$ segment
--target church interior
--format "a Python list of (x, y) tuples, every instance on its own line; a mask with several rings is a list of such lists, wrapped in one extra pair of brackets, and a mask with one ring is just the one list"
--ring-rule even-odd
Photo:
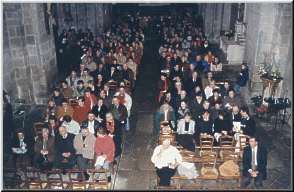
[(292, 190), (292, 107), (293, 65), (292, 54), (293, 48), (292, 3), (264, 3), (2, 3), (2, 67), (3, 96), (2, 161), (2, 189), (37, 190), (191, 190)]

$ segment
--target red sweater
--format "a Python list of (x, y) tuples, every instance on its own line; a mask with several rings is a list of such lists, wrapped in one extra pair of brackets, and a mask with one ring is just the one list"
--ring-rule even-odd
[[(85, 100), (84, 104), (87, 108), (89, 112), (91, 109), (91, 101), (90, 97), (88, 97), (84, 96)], [(96, 105), (97, 103), (97, 99), (95, 95), (91, 94), (92, 102), (93, 102), (93, 106), (92, 107)]]
[(95, 152), (96, 156), (100, 156), (101, 155), (106, 154), (107, 158), (108, 161), (113, 162), (114, 158), (115, 149), (115, 145), (112, 137), (111, 137), (107, 135), (103, 137), (97, 136), (95, 144)]
[(86, 120), (88, 115), (89, 109), (84, 105), (83, 107), (79, 106), (78, 106), (74, 108), (73, 119), (76, 121), (80, 124), (85, 120)]

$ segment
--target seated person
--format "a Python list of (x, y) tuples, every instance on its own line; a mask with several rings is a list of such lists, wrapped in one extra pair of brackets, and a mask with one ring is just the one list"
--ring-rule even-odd
[(210, 98), (209, 96), (208, 102), (209, 101), (211, 106), (214, 107), (216, 103), (221, 104), (222, 104), (222, 99), (219, 93), (219, 89), (215, 89), (213, 90), (213, 94)]
[(59, 123), (55, 116), (49, 116), (48, 123), (46, 124), (46, 128), (47, 127), (49, 131), (49, 135), (52, 135), (50, 136), (55, 137), (58, 133)]
[(227, 115), (229, 120), (232, 122), (241, 122), (241, 116), (239, 107), (237, 105), (233, 105), (231, 110), (229, 111), (228, 111)]
[(73, 94), (73, 90), (70, 86), (69, 88), (67, 81), (62, 81), (61, 84), (62, 85), (61, 92), (65, 98), (72, 98)]
[(180, 107), (178, 109), (177, 114), (177, 118), (178, 120), (183, 119), (186, 115), (186, 114), (190, 113), (190, 110), (189, 110), (187, 105), (185, 101), (181, 101), (180, 103)]
[[(77, 161), (77, 165), (79, 169), (90, 169), (91, 167), (91, 160), (95, 159), (94, 158), (94, 149), (96, 138), (94, 135), (95, 134), (90, 133), (88, 127), (83, 127), (82, 125), (81, 133), (77, 134), (74, 139), (74, 147), (76, 151)], [(89, 176), (86, 171), (84, 174), (87, 181), (89, 178)]]
[(225, 118), (225, 114), (222, 110), (218, 115), (218, 117), (214, 120), (213, 125), (214, 132), (214, 136), (217, 142), (219, 142), (219, 138), (222, 134), (226, 134), (231, 135), (232, 133), (232, 129), (233, 125), (229, 120)]
[(77, 106), (74, 108), (73, 119), (74, 120), (80, 124), (85, 120), (86, 120), (88, 116), (88, 111), (89, 113), (88, 109), (84, 103), (85, 100), (83, 96), (82, 96), (78, 98), (78, 106)]
[(84, 93), (85, 89), (84, 82), (83, 80), (78, 80), (77, 82), (77, 86), (74, 88), (73, 97), (77, 98), (83, 96), (84, 96)]
[(69, 115), (65, 115), (63, 118), (63, 123), (60, 125), (66, 127), (68, 133), (72, 133), (72, 134), (76, 135), (80, 133), (80, 127), (79, 123), (72, 119)]
[[(114, 160), (115, 150), (115, 145), (112, 137), (107, 134), (107, 132), (106, 128), (101, 128), (103, 127), (99, 128), (97, 132), (97, 136), (95, 144), (95, 157), (96, 155), (95, 169), (98, 169), (103, 168), (107, 170), (111, 169), (110, 168), (110, 162), (111, 164)], [(111, 182), (111, 172), (109, 171), (107, 171), (107, 178), (108, 182)], [(99, 175), (95, 178), (99, 177)]]
[(206, 133), (212, 135), (213, 131), (212, 129), (213, 127), (213, 123), (211, 119), (210, 120), (210, 115), (209, 110), (208, 112), (207, 110), (203, 112), (201, 121), (200, 121), (198, 126), (200, 129), (199, 128), (201, 134), (202, 133)]
[(94, 113), (90, 112), (89, 111), (87, 119), (81, 123), (82, 128), (83, 127), (87, 127), (89, 128), (89, 132), (95, 135), (96, 137), (97, 130), (101, 125), (102, 124), (98, 122), (95, 118), (95, 117)]
[(200, 119), (201, 119), (201, 115), (203, 111), (203, 106), (204, 100), (201, 92), (200, 92), (196, 94), (195, 99), (192, 100), (190, 106), (191, 112), (194, 120), (197, 121)]
[(35, 143), (34, 148), (35, 155), (34, 158), (34, 163), (37, 168), (43, 170), (49, 170), (52, 168), (54, 160), (55, 152), (55, 141), (53, 136), (49, 135), (49, 129), (47, 128), (43, 128), (42, 131), (42, 137), (38, 137)]
[(75, 154), (76, 152), (74, 148), (73, 143), (75, 135), (70, 133), (68, 133), (66, 128), (62, 126), (60, 126), (59, 129), (59, 133), (56, 137), (55, 142), (55, 152), (56, 150), (55, 157), (55, 167), (60, 168), (58, 169), (63, 169), (65, 174), (65, 169), (72, 169), (76, 163), (76, 156)]
[(57, 111), (57, 107), (54, 101), (55, 100), (49, 100), (48, 103), (47, 108), (45, 114), (45, 122), (48, 122), (49, 118), (49, 116), (56, 116)]
[(195, 121), (192, 120), (190, 115), (191, 114), (187, 113), (184, 118), (179, 120), (177, 128), (177, 135), (176, 140), (177, 138), (178, 143), (186, 149), (191, 151), (195, 151), (194, 132), (195, 134)]
[(249, 109), (246, 107), (242, 107), (240, 108), (241, 120), (241, 128), (243, 132), (243, 134), (251, 136), (254, 136), (256, 131), (256, 125), (254, 120), (252, 116), (251, 118), (249, 115)]
[(63, 99), (64, 101), (64, 97), (58, 88), (56, 88), (53, 90), (53, 94), (50, 98), (50, 100), (54, 100), (54, 101), (57, 106), (61, 106), (62, 104)]
[(155, 132), (158, 133), (159, 133), (160, 127), (160, 122), (163, 121), (168, 121), (171, 125), (171, 127), (174, 131), (175, 129), (175, 124), (174, 124), (176, 120), (175, 113), (174, 109), (167, 103), (163, 103), (165, 104), (162, 104), (156, 113), (154, 117), (155, 122)]
[(230, 90), (232, 89), (230, 84), (228, 80), (225, 80), (224, 83), (220, 88), (220, 93), (223, 98), (226, 98), (227, 97)]
[(78, 79), (79, 81), (77, 74), (76, 75), (76, 71), (73, 70), (70, 75), (70, 77), (69, 75), (66, 79), (67, 84), (68, 82), (68, 87), (69, 85), (72, 89), (73, 91), (77, 85)]
[(231, 89), (228, 94), (228, 97), (225, 98), (223, 104), (224, 102), (224, 107), (229, 110), (231, 110), (233, 105), (237, 105), (239, 108), (241, 105), (241, 101), (240, 97), (235, 95), (235, 91), (232, 89)]
[(26, 137), (25, 136), (24, 131), (20, 129), (16, 130), (16, 137), (13, 142), (12, 149), (13, 157), (13, 161), (15, 165), (16, 168), (26, 168), (26, 167), (31, 165), (32, 164), (33, 148), (33, 140), (31, 140)]
[(92, 109), (92, 113), (95, 114), (96, 119), (101, 123), (102, 123), (103, 119), (105, 119), (106, 114), (108, 111), (108, 110), (101, 97), (99, 97), (97, 103)]
[(62, 106), (59, 106), (57, 109), (57, 118), (59, 121), (63, 121), (63, 117), (66, 115), (70, 116), (71, 118), (73, 115), (73, 108), (69, 105), (67, 100), (65, 98), (62, 102)]
[(164, 141), (163, 139), (163, 144), (156, 147), (151, 158), (152, 163), (155, 165), (157, 175), (159, 178), (159, 185), (162, 186), (169, 186), (170, 184), (171, 177), (175, 174), (176, 170), (176, 168), (182, 161), (182, 157), (178, 149), (170, 144), (170, 140), (169, 139), (165, 139)]
[(84, 99), (85, 99), (84, 103), (87, 108), (88, 111), (91, 111), (93, 107), (97, 104), (97, 99), (95, 95), (91, 93), (91, 89), (90, 88), (86, 88), (85, 92), (84, 93)]
[(213, 93), (214, 90), (219, 89), (219, 87), (215, 85), (215, 80), (211, 80), (210, 84), (208, 85), (210, 86), (206, 86), (204, 90), (204, 94), (205, 92), (206, 99), (208, 99), (212, 96), (214, 96)]
[(210, 71), (215, 72), (223, 71), (222, 70), (222, 64), (217, 56), (215, 56), (214, 60), (211, 64), (210, 67)]

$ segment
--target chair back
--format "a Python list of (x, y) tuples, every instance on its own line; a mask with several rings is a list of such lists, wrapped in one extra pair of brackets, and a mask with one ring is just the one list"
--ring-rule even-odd
[(40, 172), (39, 170), (32, 167), (27, 167), (25, 170), (25, 179), (26, 187), (29, 189), (45, 189), (47, 185), (47, 183), (41, 180)]
[(3, 173), (3, 188), (6, 189), (18, 189), (22, 187), (25, 183), (24, 183), (19, 175), (17, 175), (17, 170), (13, 168), (5, 168), (4, 166)]
[(234, 138), (233, 136), (225, 135), (221, 135), (219, 139), (220, 147), (233, 147), (234, 145)]
[(105, 189), (105, 190), (109, 189), (108, 180), (107, 182), (107, 177), (104, 178), (106, 179), (101, 179), (100, 181), (97, 177), (98, 174), (105, 174), (103, 175), (107, 176), (107, 173), (111, 170), (107, 170), (102, 168), (100, 169), (88, 169), (87, 171), (89, 175), (90, 173), (90, 178), (92, 178), (92, 182), (91, 180), (89, 183), (88, 189), (94, 190), (101, 189)]
[(47, 175), (48, 188), (51, 189), (64, 189), (66, 188), (65, 184), (66, 185), (63, 180), (62, 173), (63, 172), (59, 169), (51, 169), (53, 170), (48, 170), (46, 175)]
[(212, 152), (214, 140), (214, 137), (210, 135), (205, 134), (201, 134), (200, 137), (200, 156), (202, 156), (202, 154), (207, 153), (208, 153)]
[(107, 82), (107, 86), (108, 85), (110, 90), (112, 90), (116, 91), (118, 87), (118, 83), (115, 81), (111, 80)]
[(85, 171), (78, 169), (72, 169), (68, 171), (69, 179), (69, 181), (70, 189), (75, 190), (86, 190), (87, 188), (87, 186), (85, 182), (86, 181), (84, 173)]

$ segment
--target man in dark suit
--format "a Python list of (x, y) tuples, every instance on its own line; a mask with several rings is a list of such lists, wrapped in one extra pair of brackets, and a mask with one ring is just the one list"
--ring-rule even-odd
[(243, 132), (246, 135), (253, 136), (255, 134), (256, 128), (255, 122), (253, 118), (249, 116), (249, 109), (246, 107), (241, 107), (240, 111), (241, 117), (241, 124)]
[(190, 94), (192, 92), (195, 87), (200, 86), (198, 87), (202, 88), (202, 84), (201, 77), (199, 77), (197, 71), (195, 71), (192, 73), (192, 77), (189, 77), (187, 81), (185, 83), (185, 87), (188, 93)]
[(250, 183), (251, 182), (251, 178), (254, 178), (254, 183), (256, 187), (262, 187), (262, 181), (266, 179), (267, 155), (267, 151), (258, 141), (256, 137), (251, 137), (249, 140), (249, 146), (244, 147), (243, 158), (243, 184), (242, 182), (243, 187), (247, 187)]
[(95, 120), (95, 115), (92, 111), (88, 113), (88, 119), (86, 120), (81, 123), (81, 127), (88, 127), (90, 133), (95, 134), (93, 135), (98, 136), (96, 135), (98, 128), (102, 125), (102, 121), (100, 124), (99, 121)]
[(112, 100), (112, 105), (110, 107), (110, 111), (113, 115), (114, 119), (120, 122), (121, 126), (124, 126), (126, 122), (127, 116), (128, 114), (127, 109), (124, 105), (119, 103), (119, 101), (117, 97), (114, 97)]

